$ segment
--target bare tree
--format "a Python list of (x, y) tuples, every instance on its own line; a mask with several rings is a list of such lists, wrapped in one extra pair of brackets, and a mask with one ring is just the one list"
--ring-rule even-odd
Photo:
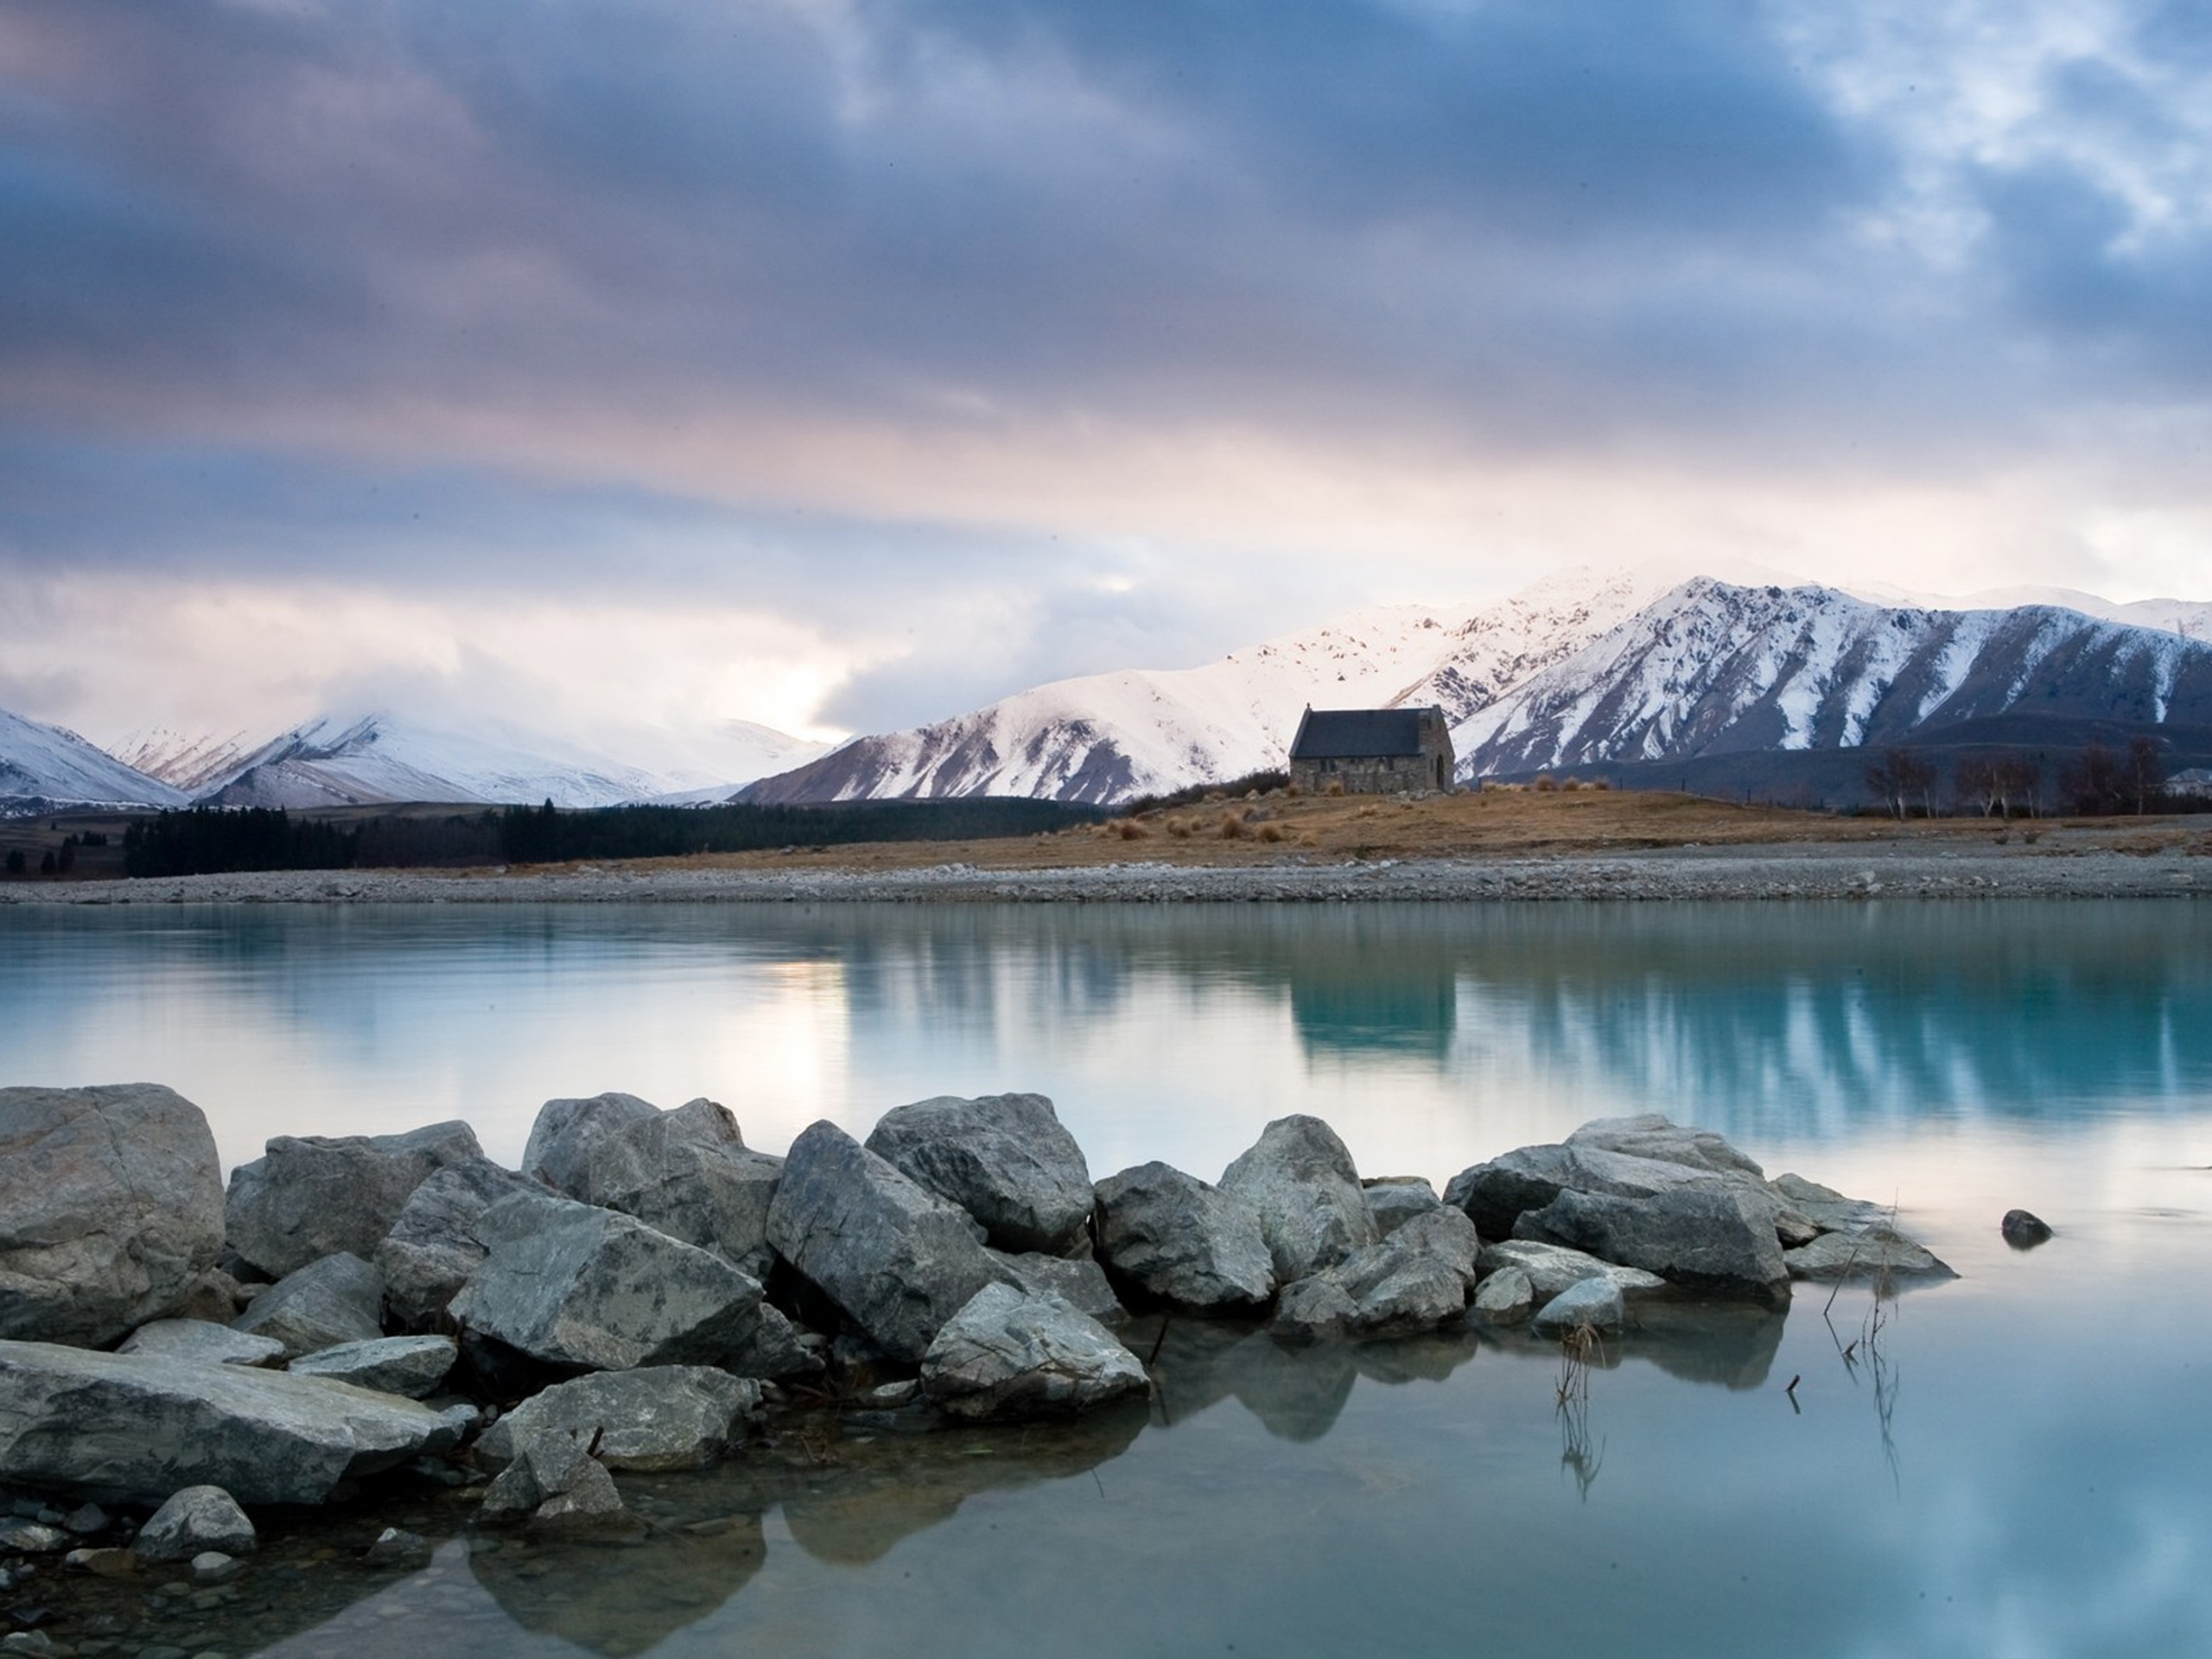
[(2024, 754), (2004, 757), (1996, 763), (1995, 778), (2001, 812), (2009, 819), (2017, 804), (2032, 817), (2040, 817), (2041, 762), (2031, 757)]
[(1998, 762), (1988, 755), (1971, 755), (1961, 758), (1954, 768), (1954, 792), (1961, 806), (1975, 810), (1986, 818), (1997, 810), (2001, 797)]
[(2077, 816), (2103, 816), (2120, 812), (2127, 798), (2126, 782), (2120, 759), (2108, 747), (2094, 741), (2084, 747), (2078, 759), (2062, 773), (2059, 788), (2069, 811)]
[(1907, 817), (1910, 805), (1917, 800), (1926, 816), (1932, 816), (1932, 791), (1937, 777), (1936, 768), (1907, 748), (1891, 747), (1885, 751), (1883, 761), (1866, 771), (1867, 784), (1900, 821)]
[(2162, 796), (2166, 775), (2161, 747), (2154, 738), (2140, 734), (2131, 740), (2126, 766), (2126, 785), (2133, 800), (2136, 816), (2143, 816), (2152, 803)]

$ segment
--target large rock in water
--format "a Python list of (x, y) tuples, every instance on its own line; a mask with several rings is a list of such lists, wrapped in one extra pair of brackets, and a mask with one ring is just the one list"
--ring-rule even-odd
[(1637, 1198), (1564, 1191), (1545, 1209), (1522, 1214), (1516, 1224), (1518, 1236), (1582, 1250), (1606, 1261), (1656, 1273), (1673, 1283), (1724, 1294), (1756, 1295), (1778, 1301), (1788, 1296), (1789, 1273), (1775, 1230), (1773, 1205), (1737, 1185), (1686, 1185)]
[(1398, 1227), (1388, 1238), (1355, 1253), (1342, 1262), (1284, 1288), (1278, 1301), (1273, 1332), (1289, 1341), (1307, 1341), (1332, 1337), (1376, 1338), (1431, 1329), (1463, 1316), (1475, 1281), (1479, 1241), (1472, 1224), (1459, 1211), (1439, 1205)]
[(717, 1253), (756, 1277), (765, 1277), (770, 1264), (766, 1219), (782, 1173), (783, 1159), (746, 1148), (734, 1117), (717, 1103), (700, 1097), (672, 1110), (639, 1116), (634, 1096), (607, 1096), (588, 1102), (550, 1102), (540, 1116), (556, 1112), (563, 1128), (543, 1137), (532, 1131), (537, 1162), (568, 1197), (635, 1217), (672, 1237)]
[(354, 1255), (341, 1253), (323, 1258), (289, 1274), (263, 1292), (232, 1324), (232, 1330), (259, 1335), (283, 1343), (287, 1356), (296, 1357), (344, 1344), (371, 1341), (382, 1337), (383, 1280), (372, 1265)]
[(986, 1286), (940, 1330), (921, 1362), (921, 1392), (950, 1414), (973, 1419), (1011, 1420), (1074, 1414), (1114, 1398), (1146, 1390), (1149, 1382), (1142, 1364), (1100, 1324), (1056, 1295), (1033, 1295), (1008, 1284)]
[(226, 1202), (228, 1244), (241, 1258), (272, 1277), (280, 1277), (322, 1257), (345, 1252), (366, 1259), (373, 1256), (416, 1187), (437, 1169), (483, 1156), (475, 1136), (467, 1125), (454, 1120), (399, 1134), (377, 1136), (279, 1136), (268, 1141), (264, 1157), (233, 1169)]
[(139, 1324), (176, 1311), (222, 1248), (223, 1205), (220, 1173), (213, 1136), (200, 1109), (165, 1086), (140, 1084), (75, 1089), (0, 1088), (0, 1338), (37, 1338), (92, 1345), (111, 1343)]
[(1065, 1255), (1080, 1240), (1092, 1205), (1091, 1179), (1081, 1148), (1058, 1119), (1051, 1100), (1040, 1094), (1007, 1094), (973, 1098), (939, 1096), (893, 1109), (880, 1120), (864, 1145), (925, 1189), (960, 1208), (985, 1229), (988, 1243), (1004, 1251)]
[(1677, 1125), (1661, 1114), (1644, 1114), (1628, 1117), (1595, 1120), (1581, 1126), (1568, 1136), (1567, 1145), (1605, 1151), (1760, 1181), (1764, 1179), (1763, 1167), (1715, 1132)]
[(1268, 1123), (1257, 1142), (1228, 1166), (1219, 1188), (1248, 1205), (1258, 1217), (1277, 1281), (1287, 1284), (1341, 1262), (1353, 1252), (1375, 1243), (1380, 1235), (1351, 1154), (1330, 1126), (1317, 1116), (1294, 1115)]
[(493, 1205), (518, 1194), (543, 1196), (547, 1190), (541, 1183), (507, 1170), (487, 1159), (478, 1158), (451, 1165), (433, 1173), (413, 1192), (375, 1254), (375, 1263), (385, 1279), (387, 1306), (395, 1321), (413, 1330), (435, 1325), (488, 1252), (476, 1235), (477, 1224)]
[(981, 1229), (964, 1211), (931, 1193), (825, 1120), (810, 1126), (792, 1143), (769, 1218), (769, 1241), (784, 1259), (828, 1297), (889, 1356), (908, 1363), (918, 1363), (940, 1328), (986, 1285), (1007, 1275), (981, 1243)]
[(1229, 1310), (1264, 1306), (1274, 1288), (1273, 1260), (1256, 1215), (1246, 1202), (1157, 1160), (1110, 1176), (1095, 1186), (1099, 1257), (1109, 1271), (1163, 1300), (1190, 1308)]
[(133, 1541), (133, 1551), (142, 1561), (162, 1563), (188, 1560), (206, 1551), (219, 1551), (232, 1557), (256, 1552), (259, 1540), (251, 1521), (227, 1491), (212, 1484), (188, 1486), (172, 1494), (139, 1530)]
[(760, 1385), (709, 1367), (656, 1366), (588, 1376), (548, 1389), (505, 1414), (475, 1442), (474, 1456), (494, 1468), (508, 1464), (534, 1439), (555, 1434), (594, 1448), (593, 1454), (608, 1468), (646, 1471), (702, 1467), (718, 1459), (740, 1440), (762, 1403)]
[(485, 1213), (477, 1226), (488, 1253), (449, 1307), (454, 1321), (548, 1365), (581, 1370), (625, 1370), (641, 1365), (720, 1363), (751, 1344), (760, 1325), (760, 1282), (713, 1253), (670, 1237), (632, 1217), (547, 1194), (510, 1197)]
[(245, 1505), (322, 1503), (338, 1484), (448, 1448), (458, 1437), (456, 1427), (422, 1405), (339, 1383), (239, 1366), (181, 1363), (151, 1356), (107, 1354), (44, 1344), (0, 1342), (0, 1482), (105, 1503), (158, 1504), (188, 1484), (217, 1484)]
[(523, 1173), (564, 1192), (584, 1181), (592, 1147), (601, 1139), (629, 1124), (648, 1122), (660, 1116), (658, 1109), (637, 1096), (609, 1091), (594, 1096), (548, 1100), (540, 1109), (527, 1141), (520, 1167)]

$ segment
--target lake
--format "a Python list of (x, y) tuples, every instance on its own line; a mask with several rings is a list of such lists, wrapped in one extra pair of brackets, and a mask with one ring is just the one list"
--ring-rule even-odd
[[(1213, 1179), (1270, 1117), (1307, 1110), (1335, 1124), (1366, 1173), (1432, 1178), (1598, 1116), (1652, 1109), (1721, 1131), (1761, 1160), (1884, 1202), (1964, 1275), (1877, 1308), (1865, 1288), (1801, 1288), (1789, 1313), (1655, 1318), (1605, 1354), (1580, 1410), (1560, 1412), (1555, 1348), (1471, 1333), (1357, 1350), (1288, 1354), (1260, 1333), (1178, 1322), (1159, 1348), (1155, 1404), (1066, 1429), (865, 1437), (747, 1458), (709, 1473), (624, 1483), (674, 1542), (626, 1552), (477, 1547), (433, 1505), (439, 1555), (422, 1574), (372, 1576), (343, 1559), (386, 1517), (342, 1516), (260, 1558), (222, 1637), (225, 1652), (379, 1653), (1179, 1654), (2091, 1655), (2194, 1650), (2212, 1628), (2212, 1435), (2202, 1424), (2212, 1345), (2198, 1317), (2212, 1243), (2212, 912), (2180, 902), (1354, 907), (609, 906), (0, 911), (0, 1082), (166, 1081), (207, 1109), (227, 1165), (275, 1133), (382, 1132), (459, 1116), (512, 1163), (543, 1098), (622, 1088), (666, 1105), (709, 1094), (770, 1152), (823, 1116), (861, 1134), (884, 1109), (934, 1093), (1047, 1092), (1101, 1174), (1157, 1156)], [(2014, 1205), (2044, 1214), (2060, 1236), (2024, 1255), (2003, 1245), (1996, 1223)]]

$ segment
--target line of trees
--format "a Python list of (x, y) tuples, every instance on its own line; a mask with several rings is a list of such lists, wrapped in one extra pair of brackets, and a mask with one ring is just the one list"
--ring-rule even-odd
[[(2168, 796), (2164, 749), (2156, 739), (2139, 734), (2122, 751), (2093, 741), (2056, 770), (2052, 793), (2056, 810), (2067, 816), (2094, 817), (2196, 810), (2199, 802)], [(2036, 754), (2000, 752), (1963, 755), (1953, 765), (1950, 800), (1954, 811), (1999, 817), (2041, 817), (2045, 812), (2045, 761)], [(1908, 747), (1892, 747), (1865, 771), (1867, 787), (1886, 810), (1899, 818), (1936, 816), (1940, 770), (1929, 758)]]

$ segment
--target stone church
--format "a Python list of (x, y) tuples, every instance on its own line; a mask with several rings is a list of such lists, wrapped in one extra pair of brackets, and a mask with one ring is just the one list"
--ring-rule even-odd
[(1383, 793), (1452, 788), (1455, 754), (1441, 707), (1319, 711), (1307, 707), (1290, 748), (1291, 782), (1308, 792)]

